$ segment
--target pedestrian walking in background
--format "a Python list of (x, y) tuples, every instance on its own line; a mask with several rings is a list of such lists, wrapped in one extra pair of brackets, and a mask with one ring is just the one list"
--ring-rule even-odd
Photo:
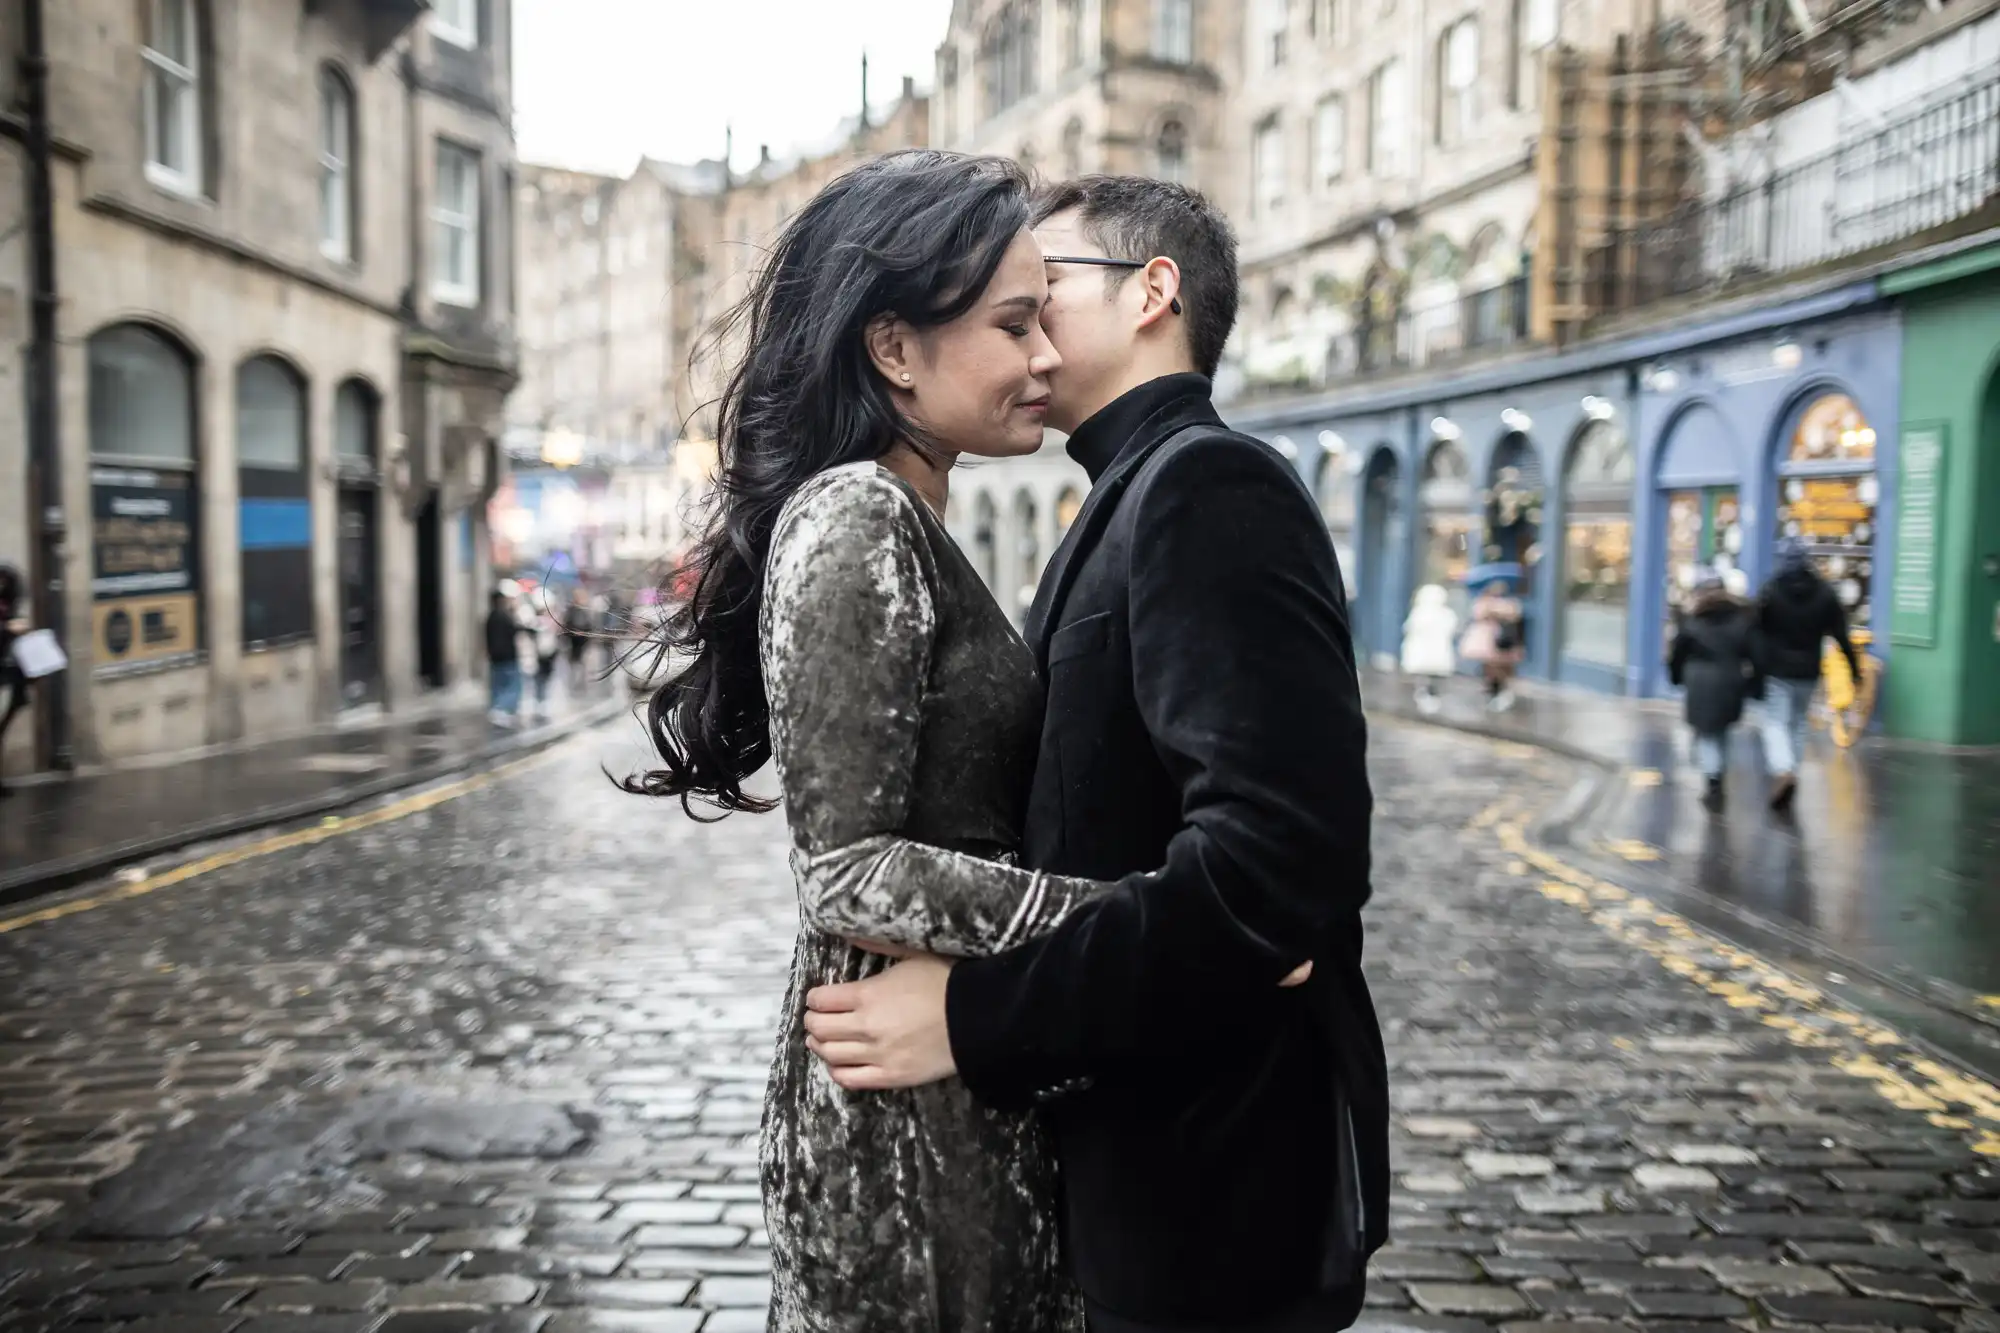
[(565, 613), (563, 630), (569, 664), (569, 677), (571, 690), (582, 693), (585, 678), (585, 667), (589, 647), (598, 618), (589, 593), (580, 585), (572, 591), (570, 604)]
[(517, 725), (522, 693), (522, 678), (519, 654), (519, 638), (522, 632), (511, 594), (503, 587), (491, 592), (485, 626), (485, 638), (489, 669), (489, 719), (497, 725), (509, 727)]
[(1442, 702), (1438, 691), (1442, 682), (1456, 672), (1460, 617), (1450, 605), (1447, 589), (1435, 584), (1428, 584), (1418, 589), (1404, 627), (1401, 655), (1402, 672), (1418, 679), (1416, 702), (1420, 711), (1429, 714), (1437, 712)]
[(1764, 586), (1756, 608), (1756, 650), (1761, 671), (1768, 681), (1762, 720), (1762, 733), (1767, 770), (1773, 778), (1768, 800), (1773, 811), (1788, 812), (1796, 795), (1797, 773), (1804, 752), (1809, 706), (1821, 675), (1823, 641), (1831, 637), (1842, 652), (1857, 683), (1862, 679), (1861, 661), (1849, 637), (1846, 614), (1835, 591), (1812, 565), (1805, 544), (1792, 537), (1779, 545), (1774, 575)]
[(1472, 621), (1461, 644), (1461, 655), (1482, 667), (1490, 709), (1503, 712), (1512, 706), (1511, 680), (1522, 656), (1522, 607), (1511, 594), (1511, 586), (1505, 579), (1496, 579), (1486, 584), (1471, 608)]
[[(4, 754), (5, 734), (17, 714), (27, 707), (28, 678), (14, 658), (15, 640), (31, 628), (25, 614), (26, 587), (24, 579), (18, 569), (10, 565), (0, 565), (0, 754)], [(0, 798), (9, 794), (4, 781), (0, 781)]]
[(541, 604), (524, 603), (525, 632), (533, 655), (533, 717), (545, 721), (550, 717), (549, 692), (561, 651), (561, 638), (553, 609), (546, 604), (547, 590), (544, 586)]
[(1684, 690), (1684, 715), (1694, 734), (1694, 757), (1705, 782), (1703, 803), (1711, 812), (1723, 809), (1730, 731), (1742, 717), (1745, 700), (1760, 692), (1752, 648), (1753, 616), (1749, 603), (1729, 591), (1722, 576), (1714, 571), (1702, 572), (1678, 626), (1669, 654), (1670, 681)]

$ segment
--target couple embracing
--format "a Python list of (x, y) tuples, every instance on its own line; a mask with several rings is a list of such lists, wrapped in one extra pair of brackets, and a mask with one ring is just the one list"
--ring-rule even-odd
[[(741, 313), (747, 351), (721, 402), (719, 489), (692, 599), (668, 631), (692, 664), (652, 700), (649, 726), (664, 763), (639, 788), (736, 811), (770, 809), (742, 783), (776, 758), (803, 917), (766, 1105), (761, 1165), (779, 1333), (1014, 1333), (1341, 1329), (1360, 1311), (1366, 1258), (1387, 1234), (1387, 1098), (1382, 1047), (1360, 966), (1371, 813), (1364, 726), (1341, 578), (1313, 498), (1282, 457), (1221, 423), (1209, 385), (1237, 311), (1236, 245), (1224, 218), (1197, 193), (1157, 180), (1087, 177), (1040, 194), (1006, 161), (918, 150), (881, 159), (832, 182), (786, 226)], [(1093, 482), (1018, 636), (942, 523), (950, 471), (959, 460), (1032, 454), (1055, 426)]]

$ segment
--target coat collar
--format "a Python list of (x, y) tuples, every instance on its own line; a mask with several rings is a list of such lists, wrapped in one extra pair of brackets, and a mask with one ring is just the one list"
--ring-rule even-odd
[[(1049, 633), (1059, 614), (1084, 556), (1097, 544), (1120, 496), (1148, 458), (1177, 433), (1189, 427), (1226, 429), (1209, 398), (1209, 380), (1197, 374), (1167, 376), (1129, 392), (1081, 425), (1071, 440), (1071, 455), (1076, 456), (1079, 439), (1092, 458), (1103, 462), (1102, 470), (1092, 472), (1093, 487), (1045, 571), (1024, 623), (1024, 636), (1035, 654), (1038, 669), (1046, 676)], [(1090, 462), (1077, 458), (1090, 471)]]

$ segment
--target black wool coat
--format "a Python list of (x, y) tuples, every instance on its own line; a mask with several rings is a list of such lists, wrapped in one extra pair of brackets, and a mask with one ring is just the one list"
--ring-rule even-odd
[[(1223, 426), (1204, 377), (1184, 373), (1136, 388), (1082, 425), (1069, 445), (1095, 485), (1044, 577), (1026, 632), (1047, 685), (1047, 705), (1023, 838), (1024, 865), (1116, 883), (1038, 941), (954, 967), (946, 998), (952, 1046), (963, 1081), (988, 1106), (1044, 1106), (1054, 1136), (1065, 1196), (1065, 1240), (1082, 1292), (1096, 1309), (1141, 1324), (1232, 1324), (1323, 1299), (1329, 1328), (1343, 1327), (1360, 1307), (1365, 1256), (1387, 1236), (1387, 1071), (1363, 971), (1361, 910), (1370, 895), (1370, 794), (1364, 721), (1342, 580), (1321, 514), (1298, 474), (1267, 445)], [(1306, 986), (1280, 990), (1277, 982), (1308, 957), (1316, 967)]]
[(1715, 735), (1741, 719), (1745, 700), (1760, 691), (1754, 652), (1754, 621), (1752, 608), (1742, 600), (1724, 591), (1698, 595), (1680, 624), (1671, 648), (1669, 664), (1671, 681), (1684, 689), (1684, 713), (1688, 724), (1698, 732)]

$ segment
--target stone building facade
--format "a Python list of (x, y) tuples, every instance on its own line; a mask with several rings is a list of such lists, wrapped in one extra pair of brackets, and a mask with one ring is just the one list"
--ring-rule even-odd
[[(499, 473), (500, 408), (513, 380), (509, 0), (197, 0), (43, 0), (50, 67), (55, 247), (60, 298), (59, 431), (67, 518), (68, 749), (85, 766), (271, 737), (325, 723), (346, 707), (402, 707), (484, 671), (475, 635), (484, 577), (481, 509)], [(0, 415), (0, 477), (26, 477), (13, 411)], [(24, 520), (10, 499), (0, 530), (0, 559), (25, 555)], [(0, 17), (0, 49), (18, 49), (18, 6)], [(50, 757), (11, 753), (9, 772)], [(0, 308), (0, 335), (25, 337)]]
[[(1243, 5), (1209, 0), (957, 0), (938, 52), (931, 121), (932, 141), (946, 148), (1011, 156), (1049, 180), (1090, 173), (1153, 174), (1208, 189), (1226, 206), (1232, 142), (1229, 97)], [(1042, 452), (1027, 459), (966, 464), (954, 477), (948, 524), (1011, 615), (1024, 612), (1043, 567), (1088, 488), (1087, 478), (1063, 451), (1063, 437), (1052, 432)]]
[(724, 325), (776, 233), (823, 185), (865, 159), (928, 142), (929, 103), (908, 79), (892, 105), (846, 119), (821, 145), (783, 158), (763, 149), (754, 168), (733, 174), (720, 159), (685, 165), (645, 159), (625, 178), (524, 166), (520, 191), (523, 382), (509, 406), (509, 444), (517, 458), (565, 456), (610, 467), (616, 575), (624, 579), (680, 552), (692, 537), (693, 510), (714, 472), (715, 400), (741, 350)]

